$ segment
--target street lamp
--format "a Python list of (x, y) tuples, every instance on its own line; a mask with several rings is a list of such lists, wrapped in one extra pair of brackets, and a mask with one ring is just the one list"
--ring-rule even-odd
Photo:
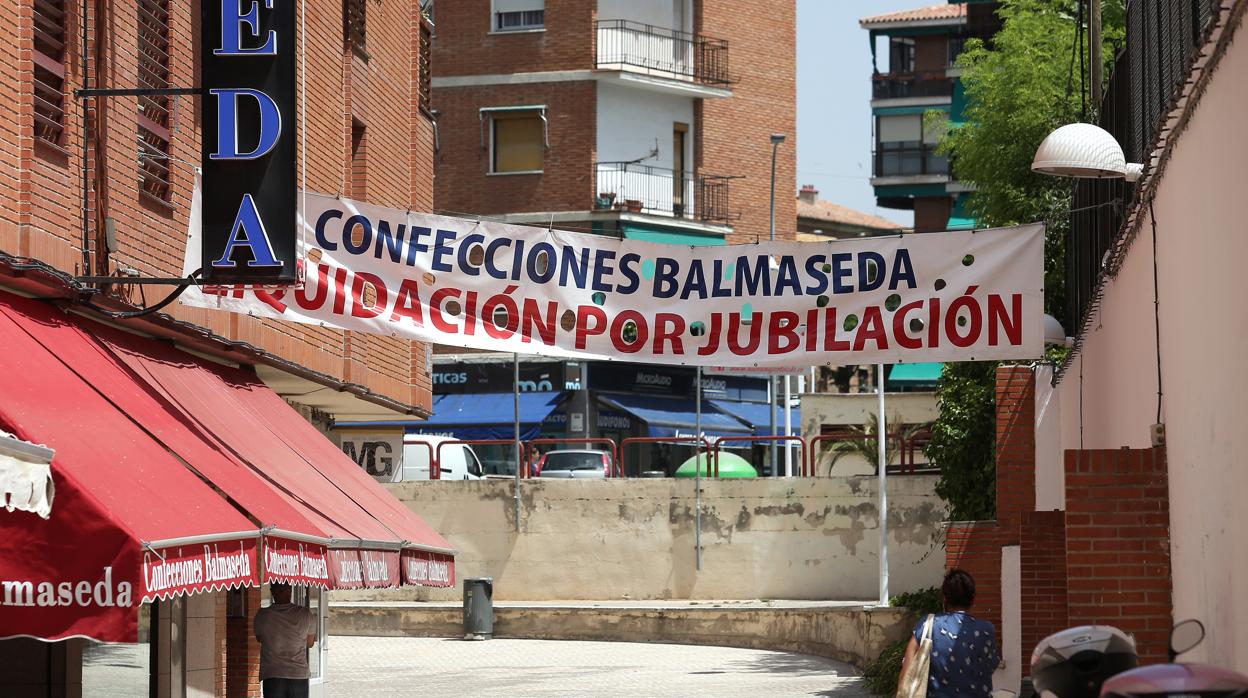
[[(775, 201), (777, 152), (779, 145), (785, 141), (787, 135), (779, 133), (773, 133), (770, 137), (772, 148), (770, 188), (770, 241), (775, 242)], [(775, 438), (777, 434), (777, 406), (778, 392), (776, 382), (777, 375), (773, 374), (769, 377), (771, 405), (771, 432), (772, 438), (770, 459), (773, 475), (777, 469), (777, 442)], [(788, 408), (788, 384), (786, 375), (786, 411)], [(786, 472), (786, 476), (792, 474)]]
[(1136, 182), (1142, 174), (1143, 165), (1138, 163), (1127, 163), (1122, 148), (1110, 133), (1095, 125), (1083, 123), (1076, 123), (1063, 126), (1050, 133), (1038, 147), (1031, 168), (1035, 172), (1046, 175), (1080, 178), (1123, 178), (1130, 182)]

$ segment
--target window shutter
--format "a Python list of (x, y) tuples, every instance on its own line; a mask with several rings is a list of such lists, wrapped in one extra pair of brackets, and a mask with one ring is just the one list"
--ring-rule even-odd
[(66, 0), (33, 0), (34, 49), (33, 53), (34, 113), (36, 138), (59, 147), (64, 145), (66, 61), (67, 49), (67, 13)]

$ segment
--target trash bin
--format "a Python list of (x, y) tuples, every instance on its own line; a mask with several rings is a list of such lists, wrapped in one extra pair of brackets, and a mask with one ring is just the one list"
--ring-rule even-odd
[(468, 578), (464, 580), (463, 615), (465, 639), (482, 640), (492, 638), (493, 629), (492, 578)]

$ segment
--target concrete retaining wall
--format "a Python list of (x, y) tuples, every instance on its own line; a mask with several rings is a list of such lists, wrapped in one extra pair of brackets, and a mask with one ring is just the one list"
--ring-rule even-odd
[[(387, 485), (390, 491), (423, 517), (458, 549), (457, 578), (493, 576), (497, 600), (749, 599), (873, 600), (878, 598), (878, 524), (875, 477), (805, 479), (703, 480), (701, 535), (703, 558), (700, 572), (695, 563), (695, 493), (693, 480), (525, 480), (521, 488), (521, 535), (514, 533), (514, 493), (512, 481), (417, 482)], [(889, 557), (892, 594), (939, 584), (943, 562), (939, 539), (945, 509), (934, 493), (934, 476), (910, 476), (889, 479)], [(334, 593), (334, 600), (435, 601), (460, 600), (461, 589), (412, 588)]]
[[(862, 668), (876, 659), (883, 647), (907, 635), (913, 625), (903, 610), (844, 605), (792, 604), (769, 608), (762, 604), (665, 607), (640, 605), (631, 607), (510, 605), (495, 607), (495, 637), (506, 638), (611, 641), (712, 645), (799, 652), (833, 658)], [(342, 604), (331, 607), (330, 630), (335, 635), (448, 637), (463, 637), (462, 607), (446, 604)]]

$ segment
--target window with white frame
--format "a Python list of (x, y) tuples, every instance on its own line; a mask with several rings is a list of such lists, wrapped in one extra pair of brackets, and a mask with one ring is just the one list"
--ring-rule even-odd
[(544, 28), (544, 0), (492, 0), (492, 31), (499, 32), (532, 30)]
[[(490, 173), (535, 173), (543, 171), (544, 153), (548, 144), (547, 120), (544, 106), (482, 109), (481, 113), (483, 134), (483, 144), (489, 147)], [(488, 144), (484, 142), (488, 131)]]

